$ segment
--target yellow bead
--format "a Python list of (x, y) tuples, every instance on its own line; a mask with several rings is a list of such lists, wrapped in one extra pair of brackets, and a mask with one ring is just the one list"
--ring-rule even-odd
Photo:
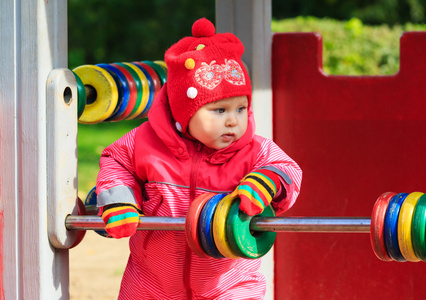
[(236, 259), (240, 258), (231, 248), (229, 244), (228, 239), (226, 235), (226, 220), (230, 209), (234, 201), (228, 194), (221, 200), (217, 206), (214, 216), (213, 221), (213, 235), (215, 244), (218, 250), (224, 257), (229, 258)]
[(137, 74), (140, 78), (142, 85), (142, 100), (139, 107), (137, 109), (135, 113), (131, 115), (128, 119), (134, 119), (139, 117), (146, 107), (148, 103), (149, 95), (149, 85), (148, 80), (145, 74), (137, 67), (134, 64), (125, 62), (124, 64), (125, 64), (133, 69)]
[(96, 93), (96, 98), (93, 103), (87, 103), (81, 116), (78, 121), (84, 124), (93, 124), (101, 122), (108, 118), (113, 113), (118, 101), (118, 88), (112, 76), (107, 71), (100, 67), (92, 65), (85, 65), (77, 67), (73, 70), (80, 78), (84, 85), (92, 86)]
[(408, 195), (404, 201), (399, 212), (397, 233), (399, 246), (401, 253), (407, 261), (416, 262), (421, 261), (416, 255), (413, 248), (412, 241), (412, 237), (411, 232), (414, 210), (419, 199), (423, 194), (419, 192), (413, 192)]
[(185, 67), (189, 70), (192, 70), (195, 66), (195, 61), (191, 58), (187, 58), (189, 59), (186, 59), (185, 63)]
[(166, 64), (165, 62), (160, 60), (157, 60), (153, 62), (161, 66), (166, 73), (167, 73), (168, 69)]

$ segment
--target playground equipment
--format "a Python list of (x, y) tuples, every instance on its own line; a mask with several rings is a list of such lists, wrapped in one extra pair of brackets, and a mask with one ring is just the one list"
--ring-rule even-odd
[[(371, 246), (376, 256), (382, 261), (413, 262), (426, 261), (426, 194), (420, 192), (406, 193), (385, 192), (377, 199), (370, 217), (276, 217), (273, 210), (270, 206), (260, 215), (250, 217), (238, 209), (239, 200), (233, 200), (224, 194), (205, 193), (196, 198), (191, 205), (186, 218), (156, 217), (140, 217), (140, 223), (137, 230), (184, 230), (188, 244), (194, 253), (202, 257), (227, 258), (258, 258), (264, 256), (272, 247), (276, 238), (272, 232), (370, 233)], [(103, 230), (105, 225), (101, 218), (96, 216), (97, 210), (93, 208), (96, 197), (92, 189), (84, 203), (93, 215), (86, 215), (86, 209), (82, 209), (79, 215), (66, 216), (65, 227), (70, 230), (96, 230), (102, 236), (109, 235)]]
[[(385, 191), (422, 191), (421, 183), (426, 179), (426, 171), (422, 167), (424, 144), (420, 138), (425, 129), (422, 100), (425, 94), (425, 60), (426, 38), (424, 33), (408, 33), (401, 38), (401, 67), (397, 75), (370, 77), (329, 76), (322, 71), (321, 38), (316, 34), (276, 34), (272, 42), (270, 1), (233, 1), (217, 0), (217, 30), (234, 32), (246, 46), (244, 58), (250, 70), (253, 87), (253, 104), (259, 134), (271, 137), (274, 128), (274, 140), (299, 163), (305, 172), (302, 192), (296, 205), (290, 212), (294, 215), (345, 215), (349, 217), (274, 218), (275, 231), (320, 231), (324, 234), (278, 233), (274, 251), (264, 257), (269, 264), (264, 268), (268, 284), (266, 299), (289, 297), (293, 299), (323, 298), (332, 299), (353, 297), (363, 299), (382, 297), (390, 299), (424, 298), (426, 293), (423, 282), (422, 264), (404, 263), (385, 263), (374, 256), (367, 235), (338, 234), (350, 232), (370, 232), (370, 218), (350, 217), (370, 214), (375, 198)], [(0, 202), (0, 296), (9, 299), (68, 299), (68, 249), (82, 238), (78, 230), (103, 229), (99, 218), (77, 215), (83, 211), (77, 201), (76, 127), (79, 110), (75, 96), (83, 93), (76, 76), (67, 68), (66, 1), (0, 1), (0, 29), (2, 70), (0, 74), (0, 160), (1, 197)], [(185, 219), (169, 220), (142, 217), (141, 229), (162, 230), (184, 230), (186, 223)], [(420, 218), (414, 231), (411, 225), (411, 235), (420, 238), (410, 246), (405, 234), (400, 237), (405, 248), (398, 248), (405, 260), (413, 259), (413, 253), (422, 260), (417, 243), (422, 244)], [(384, 208), (382, 199), (372, 219), (376, 233), (372, 235), (376, 254), (387, 261), (380, 234)], [(254, 217), (250, 229), (258, 231), (271, 231), (273, 222)], [(389, 259), (401, 259), (395, 248)], [(131, 117), (141, 116), (129, 108)], [(388, 246), (396, 246), (393, 240)]]
[[(304, 171), (302, 190), (297, 203), (291, 210), (291, 215), (300, 216), (310, 215), (329, 216), (369, 216), (378, 196), (387, 191), (422, 191), (426, 173), (423, 167), (424, 158), (420, 149), (424, 149), (425, 145), (421, 138), (426, 129), (424, 118), (421, 114), (425, 107), (422, 99), (426, 93), (426, 87), (423, 83), (425, 77), (426, 63), (423, 50), (426, 46), (426, 32), (406, 32), (400, 38), (400, 68), (396, 74), (389, 76), (334, 76), (326, 74), (322, 69), (322, 40), (320, 35), (315, 33), (296, 33), (274, 34), (272, 46), (272, 85), (274, 109), (274, 139), (290, 156), (296, 160)], [(276, 282), (286, 282), (275, 289), (276, 297), (291, 295), (291, 299), (311, 299), (320, 296), (326, 299), (353, 298), (364, 299), (402, 299), (425, 298), (426, 292), (422, 284), (423, 272), (421, 263), (386, 263), (378, 259), (371, 250), (369, 237), (365, 235), (313, 234), (279, 234), (275, 246)], [(306, 284), (305, 278), (309, 278), (309, 289), (304, 288)]]

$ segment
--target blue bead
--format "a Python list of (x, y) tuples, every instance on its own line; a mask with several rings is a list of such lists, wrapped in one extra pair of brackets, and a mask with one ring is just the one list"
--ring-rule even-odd
[(142, 66), (138, 64), (136, 64), (132, 62), (132, 64), (136, 66), (143, 72), (147, 79), (149, 88), (149, 97), (148, 102), (146, 106), (140, 115), (144, 115), (148, 112), (152, 105), (154, 100), (155, 94), (155, 88), (154, 83), (152, 77), (146, 69)]
[(116, 108), (111, 116), (105, 121), (112, 121), (120, 117), (125, 111), (128, 105), (130, 97), (130, 90), (128, 82), (125, 76), (119, 69), (112, 65), (108, 64), (97, 64), (97, 66), (101, 67), (108, 71), (114, 79), (117, 85), (119, 96), (118, 102)]
[(199, 231), (198, 233), (200, 238), (201, 244), (205, 252), (210, 256), (216, 258), (225, 258), (218, 250), (214, 242), (212, 223), (214, 218), (214, 214), (217, 206), (220, 201), (227, 195), (225, 194), (219, 194), (212, 197), (205, 205), (201, 213), (199, 220)]
[(391, 200), (388, 206), (385, 217), (384, 226), (384, 238), (387, 251), (390, 257), (396, 261), (401, 262), (407, 261), (406, 260), (401, 253), (399, 248), (397, 226), (398, 228), (398, 219), (400, 210), (403, 203), (408, 194), (409, 193), (399, 193), (394, 196)]
[[(88, 206), (97, 205), (97, 201), (96, 186), (91, 189), (86, 197), (84, 204), (86, 206)], [(108, 233), (104, 230), (95, 230), (96, 233), (104, 237), (108, 237)]]

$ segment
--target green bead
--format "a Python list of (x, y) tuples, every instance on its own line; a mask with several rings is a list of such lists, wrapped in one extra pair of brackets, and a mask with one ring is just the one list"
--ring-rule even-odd
[(422, 261), (426, 261), (426, 242), (425, 238), (426, 230), (426, 194), (424, 194), (419, 200), (416, 205), (413, 215), (412, 228), (412, 240), (414, 251), (418, 258), (422, 260)]
[(141, 62), (145, 63), (153, 68), (158, 75), (160, 79), (161, 83), (161, 87), (162, 86), (167, 82), (167, 74), (161, 66), (151, 61), (148, 61), (146, 60)]
[(128, 117), (127, 119), (131, 119), (136, 116), (137, 111), (141, 104), (142, 100), (143, 90), (143, 86), (140, 78), (136, 71), (128, 65), (123, 63), (115, 63), (126, 69), (132, 76), (135, 81), (136, 86), (137, 90), (137, 98), (136, 103), (132, 111)]
[(77, 86), (77, 92), (78, 114), (78, 119), (79, 119), (81, 115), (82, 115), (86, 105), (86, 91), (83, 83), (78, 75), (74, 72), (73, 72), (76, 78)]
[[(244, 258), (256, 259), (265, 255), (272, 247), (275, 241), (276, 236), (276, 232), (268, 231), (262, 232), (256, 231), (254, 232), (250, 230), (250, 223), (253, 217), (248, 215), (239, 209), (240, 201), (239, 199), (232, 204), (227, 218), (226, 231), (227, 237), (232, 250), (240, 256)], [(271, 206), (267, 206), (261, 214), (255, 216), (266, 217), (276, 217), (275, 212)]]

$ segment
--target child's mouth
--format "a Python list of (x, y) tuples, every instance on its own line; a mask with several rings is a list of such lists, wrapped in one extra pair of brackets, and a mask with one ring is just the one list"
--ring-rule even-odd
[(235, 134), (226, 134), (222, 135), (222, 137), (224, 142), (229, 142), (233, 140), (235, 136)]

